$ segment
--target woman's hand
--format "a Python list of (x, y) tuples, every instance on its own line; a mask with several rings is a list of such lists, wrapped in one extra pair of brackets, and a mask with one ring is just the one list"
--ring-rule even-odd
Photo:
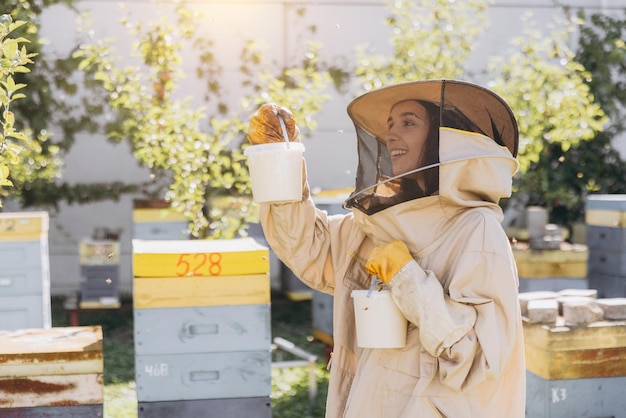
[(377, 247), (373, 249), (367, 262), (365, 268), (367, 272), (376, 276), (385, 283), (389, 283), (399, 270), (409, 262), (413, 260), (413, 258), (404, 242), (397, 240)]
[(267, 103), (262, 105), (250, 120), (248, 131), (248, 139), (250, 143), (254, 145), (286, 141), (285, 140), (282, 127), (280, 122), (279, 115), (283, 119), (290, 142), (300, 142), (299, 129), (292, 113), (286, 108), (273, 103)]

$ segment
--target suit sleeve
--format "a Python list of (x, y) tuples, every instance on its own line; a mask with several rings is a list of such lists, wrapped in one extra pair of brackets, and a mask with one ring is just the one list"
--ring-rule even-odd
[(438, 360), (440, 381), (452, 389), (458, 391), (468, 390), (485, 381), (500, 376), (515, 346), (518, 312), (516, 269), (505, 239), (503, 248), (498, 252), (483, 250), (462, 252), (452, 263), (447, 279), (449, 286), (446, 291), (432, 271), (425, 270), (415, 261), (408, 262), (394, 277), (390, 283), (394, 299), (407, 318), (419, 328), (420, 339), (424, 348)]
[(333, 293), (334, 285), (333, 267), (330, 252), (331, 245), (329, 220), (325, 212), (315, 208), (313, 201), (309, 198), (297, 203), (277, 204), (261, 204), (260, 211), (260, 218), (266, 239), (278, 258), (301, 280), (310, 287), (326, 293)]

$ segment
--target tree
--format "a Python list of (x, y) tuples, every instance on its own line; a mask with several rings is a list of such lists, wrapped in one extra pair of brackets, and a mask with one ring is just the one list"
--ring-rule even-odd
[[(313, 128), (316, 122), (311, 118), (320, 108), (325, 99), (323, 90), (329, 81), (328, 75), (317, 70), (317, 45), (310, 44), (303, 63), (283, 69), (277, 77), (269, 71), (260, 46), (251, 42), (242, 51), (242, 72), (249, 77), (243, 82), (252, 92), (242, 102), (240, 112), (245, 110), (245, 116), (234, 113), (229, 116), (212, 116), (204, 126), (206, 111), (203, 107), (193, 108), (189, 97), (177, 98), (178, 83), (183, 74), (180, 69), (182, 44), (192, 42), (198, 49), (201, 60), (199, 75), (206, 77), (207, 99), (219, 99), (219, 68), (211, 51), (212, 41), (194, 38), (200, 17), (181, 4), (176, 7), (176, 24), (165, 18), (150, 23), (123, 21), (137, 41), (133, 44), (133, 56), (139, 60), (140, 66), (121, 66), (112, 41), (95, 40), (83, 44), (74, 56), (81, 59), (80, 67), (106, 91), (108, 105), (115, 111), (115, 119), (106, 126), (107, 135), (114, 141), (128, 141), (137, 160), (152, 171), (155, 178), (165, 180), (165, 193), (158, 189), (153, 189), (154, 197), (163, 197), (190, 220), (191, 234), (200, 238), (231, 238), (244, 232), (248, 222), (255, 220), (257, 211), (250, 198), (249, 177), (242, 150), (246, 144), (247, 116), (262, 103), (272, 100), (292, 109), (302, 128)], [(220, 197), (228, 196), (227, 204), (220, 204)], [(218, 108), (227, 113), (227, 108), (221, 103)]]
[[(547, 206), (551, 222), (567, 226), (584, 220), (585, 203), (588, 193), (626, 193), (626, 164), (612, 145), (612, 140), (624, 131), (623, 109), (626, 104), (626, 80), (623, 75), (626, 69), (626, 20), (602, 14), (595, 14), (588, 18), (581, 11), (576, 23), (580, 32), (576, 54), (554, 41), (550, 63), (558, 60), (563, 69), (571, 68), (570, 74), (579, 74), (574, 83), (557, 75), (552, 77), (563, 80), (563, 91), (578, 92), (579, 98), (570, 96), (563, 102), (567, 107), (549, 115), (549, 120), (557, 121), (559, 127), (566, 127), (569, 121), (579, 121), (580, 132), (555, 131), (545, 135), (543, 141), (536, 141), (535, 157), (519, 183), (520, 189), (528, 198), (527, 204)], [(526, 49), (539, 43), (536, 34), (524, 44)], [(584, 97), (593, 98), (593, 102), (579, 102)], [(551, 136), (561, 136), (561, 141), (550, 141)], [(537, 119), (524, 119), (524, 123), (535, 123)], [(549, 50), (550, 43), (544, 40), (544, 50)], [(535, 113), (536, 118), (545, 118), (547, 114)], [(536, 84), (528, 87), (541, 90)], [(532, 65), (538, 65), (536, 61), (527, 61)], [(549, 39), (566, 39), (557, 36)], [(594, 122), (584, 127), (584, 122)]]
[(92, 183), (69, 183), (62, 180), (60, 175), (64, 156), (72, 148), (77, 132), (94, 132), (98, 127), (92, 116), (102, 113), (103, 100), (92, 90), (76, 101), (78, 90), (89, 90), (91, 86), (82, 83), (80, 78), (76, 77), (78, 60), (70, 56), (58, 56), (45, 47), (45, 40), (41, 38), (39, 30), (41, 15), (47, 7), (62, 5), (72, 8), (75, 0), (5, 0), (0, 7), (0, 12), (11, 16), (14, 21), (21, 20), (30, 23), (17, 29), (21, 38), (28, 40), (29, 50), (38, 57), (26, 73), (16, 73), (14, 77), (16, 83), (26, 85), (22, 90), (25, 97), (12, 105), (17, 128), (32, 137), (32, 141), (20, 153), (20, 163), (13, 166), (9, 178), (14, 187), (0, 189), (0, 196), (9, 197), (25, 207), (42, 206), (50, 210), (57, 208), (60, 202), (82, 203), (119, 198), (124, 193), (135, 193), (143, 185), (116, 182)]
[[(15, 37), (16, 31), (29, 23), (25, 21), (14, 21), (9, 14), (0, 16), (0, 124), (2, 128), (0, 132), (0, 188), (12, 187), (13, 183), (9, 178), (10, 174), (19, 169), (24, 158), (23, 155), (32, 153), (32, 150), (37, 150), (36, 144), (33, 140), (30, 132), (19, 130), (16, 126), (15, 115), (12, 108), (15, 101), (26, 97), (20, 90), (24, 89), (25, 84), (15, 82), (14, 76), (19, 73), (25, 73), (30, 71), (27, 66), (33, 63), (32, 58), (37, 54), (29, 53), (25, 45), (29, 41), (22, 37)], [(0, 208), (3, 203), (0, 199)]]
[(489, 1), (481, 0), (472, 0), (457, 2), (446, 0), (427, 0), (423, 1), (407, 0), (392, 1), (383, 0), (392, 14), (384, 20), (391, 30), (390, 42), (393, 48), (392, 56), (377, 55), (366, 46), (357, 49), (357, 66), (355, 70), (358, 83), (363, 90), (367, 91), (387, 85), (406, 81), (436, 78), (458, 78), (465, 74), (465, 62), (471, 53), (486, 21), (486, 13)]

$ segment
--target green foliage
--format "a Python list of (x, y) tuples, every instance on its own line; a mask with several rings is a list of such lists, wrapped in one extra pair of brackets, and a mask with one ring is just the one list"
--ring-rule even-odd
[(22, 131), (16, 127), (15, 115), (11, 107), (15, 101), (26, 97), (21, 91), (27, 84), (17, 83), (14, 78), (16, 74), (29, 72), (28, 65), (33, 63), (32, 59), (36, 54), (29, 52), (24, 44), (29, 43), (26, 38), (15, 35), (19, 28), (28, 24), (26, 21), (14, 21), (9, 14), (0, 16), (0, 122), (1, 129), (0, 134), (0, 197), (2, 197), (4, 188), (13, 186), (13, 182), (9, 179), (9, 175), (19, 169), (20, 163), (24, 163), (22, 154), (31, 152), (34, 144), (29, 132)]
[[(519, 157), (521, 172), (531, 176), (539, 174), (545, 176), (548, 172), (538, 173), (535, 165), (531, 174), (526, 173), (532, 164), (538, 162), (541, 155), (549, 144), (559, 144), (561, 149), (565, 152), (582, 141), (591, 140), (607, 121), (606, 115), (594, 99), (585, 80), (592, 76), (580, 63), (574, 61), (574, 54), (567, 45), (568, 35), (567, 31), (556, 31), (548, 35), (538, 31), (527, 30), (524, 35), (515, 39), (513, 43), (517, 50), (506, 59), (499, 58), (490, 63), (490, 73), (494, 78), (493, 88), (504, 97), (516, 113), (520, 132), (520, 142)], [(542, 187), (541, 191), (535, 189), (531, 191), (550, 193)], [(520, 190), (530, 192), (522, 183)], [(533, 187), (538, 185), (533, 181)]]
[(390, 41), (393, 47), (393, 55), (389, 57), (372, 54), (365, 46), (358, 49), (358, 63), (355, 72), (360, 86), (367, 91), (391, 84), (408, 81), (438, 78), (459, 78), (464, 74), (465, 62), (475, 46), (485, 24), (487, 7), (490, 1), (480, 0), (457, 1), (445, 0), (428, 0), (424, 1), (404, 0), (397, 1), (384, 0), (392, 13), (385, 21), (391, 29)]
[(46, 41), (39, 33), (41, 15), (47, 7), (62, 5), (72, 8), (75, 0), (5, 0), (0, 7), (0, 13), (10, 14), (14, 20), (30, 22), (19, 29), (21, 36), (29, 41), (28, 51), (38, 56), (36, 61), (30, 68), (31, 72), (15, 74), (15, 82), (27, 85), (22, 90), (26, 97), (12, 104), (12, 110), (15, 115), (16, 127), (31, 137), (29, 144), (24, 147), (20, 155), (20, 163), (12, 168), (10, 177), (15, 187), (0, 191), (2, 195), (10, 197), (24, 206), (44, 206), (52, 210), (61, 201), (73, 202), (79, 200), (86, 202), (119, 198), (119, 190), (137, 190), (141, 185), (125, 185), (121, 188), (114, 185), (96, 185), (92, 191), (89, 184), (63, 182), (59, 176), (63, 153), (71, 148), (78, 132), (94, 132), (97, 127), (94, 116), (102, 112), (101, 99), (93, 90), (78, 99), (77, 92), (81, 89), (88, 88), (76, 74), (78, 61), (70, 56), (58, 56), (51, 47), (46, 47)]
[[(249, 113), (265, 102), (275, 101), (292, 109), (301, 127), (315, 128), (315, 123), (311, 116), (319, 110), (325, 98), (321, 93), (328, 78), (316, 69), (318, 46), (310, 45), (302, 65), (284, 69), (279, 76), (271, 75), (260, 46), (251, 43), (242, 50), (242, 71), (249, 76), (243, 83), (253, 91), (241, 104), (245, 114), (209, 118), (205, 126), (207, 111), (204, 107), (193, 108), (190, 98), (177, 98), (178, 83), (183, 75), (181, 54), (184, 43), (193, 43), (200, 51), (198, 75), (205, 78), (207, 89), (204, 100), (219, 99), (221, 70), (212, 52), (213, 42), (195, 38), (195, 30), (201, 17), (193, 13), (182, 4), (176, 8), (176, 22), (164, 17), (154, 22), (132, 22), (127, 18), (123, 22), (135, 39), (132, 55), (140, 61), (140, 66), (121, 66), (115, 51), (115, 42), (98, 40), (82, 45), (73, 57), (81, 59), (80, 67), (106, 91), (108, 104), (116, 113), (115, 120), (107, 125), (107, 133), (113, 141), (128, 141), (135, 157), (142, 165), (149, 168), (156, 179), (168, 179), (164, 196), (158, 196), (158, 189), (153, 197), (163, 197), (189, 219), (192, 236), (203, 238), (230, 238), (244, 233), (246, 224), (256, 218), (257, 211), (250, 197), (249, 176), (243, 153), (246, 144), (247, 120)], [(229, 111), (221, 102), (217, 108), (223, 113)]]
[(623, 116), (624, 106), (626, 102), (626, 44), (626, 11), (623, 11), (622, 16), (596, 13), (586, 16), (582, 11), (579, 15), (580, 33), (576, 55), (576, 60), (585, 66), (592, 76), (586, 79), (587, 84), (594, 95), (596, 102), (600, 104), (610, 118), (610, 122), (605, 131), (615, 135), (626, 131), (626, 120)]
[[(298, 368), (272, 369), (272, 417), (277, 418), (309, 418), (324, 417), (329, 377), (329, 371), (326, 367), (327, 363), (328, 349), (321, 342), (313, 340), (310, 334), (312, 330), (310, 326), (313, 306), (312, 301), (290, 301), (278, 294), (272, 294), (272, 333), (274, 337), (281, 337), (293, 343), (298, 347), (317, 356), (317, 362), (315, 373), (318, 384), (318, 393), (314, 402), (310, 403), (308, 398), (309, 392), (309, 368)], [(293, 359), (286, 356), (284, 360)]]
[(621, 194), (626, 193), (626, 163), (612, 144), (613, 140), (626, 131), (626, 124), (623, 113), (626, 106), (626, 29), (626, 12), (621, 15), (593, 14), (587, 18), (582, 12), (579, 16), (580, 34), (575, 58), (592, 74), (585, 80), (596, 101), (608, 116), (609, 120), (602, 132), (598, 132), (592, 140), (582, 142), (566, 151), (552, 149), (541, 158), (538, 164), (550, 165), (545, 171), (549, 173), (550, 187), (562, 193), (568, 193), (564, 198), (549, 201), (547, 206), (551, 209), (551, 221), (566, 225), (584, 220), (585, 198), (589, 193)]
[(309, 372), (308, 368), (301, 367), (288, 369), (272, 369), (272, 416), (275, 418), (309, 418), (324, 417), (327, 393), (329, 374), (324, 365), (320, 363), (315, 370), (315, 374), (320, 390), (312, 404), (309, 400)]
[[(527, 204), (545, 206), (550, 214), (550, 221), (566, 226), (583, 221), (586, 196), (590, 193), (626, 193), (626, 164), (611, 144), (612, 140), (624, 130), (623, 111), (626, 100), (624, 73), (626, 69), (625, 20), (610, 16), (595, 14), (588, 20), (581, 14), (577, 22), (580, 27), (579, 45), (575, 56), (566, 46), (567, 37), (564, 33), (542, 38), (535, 32), (518, 42), (521, 51), (509, 66), (505, 66), (501, 74), (508, 74), (509, 80), (501, 80), (501, 88), (517, 110), (521, 110), (519, 120), (526, 133), (524, 155), (520, 160), (526, 164), (523, 176), (517, 182), (519, 189), (527, 198)], [(522, 75), (529, 81), (511, 84), (510, 79), (523, 80)]]

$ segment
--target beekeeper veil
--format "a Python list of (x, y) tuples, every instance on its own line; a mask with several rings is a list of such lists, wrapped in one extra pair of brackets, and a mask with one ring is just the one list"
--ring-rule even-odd
[[(478, 133), (489, 138), (508, 149), (513, 157), (517, 156), (518, 142), (517, 124), (510, 108), (501, 98), (491, 91), (475, 84), (454, 80), (426, 80), (399, 84), (366, 93), (350, 103), (347, 110), (356, 128), (359, 158), (355, 190), (343, 205), (347, 208), (355, 208), (369, 215), (406, 201), (439, 193), (439, 140), (440, 128), (449, 128)], [(390, 113), (394, 106), (409, 101), (416, 101), (425, 112), (424, 122), (430, 127), (418, 160), (406, 172), (394, 173), (391, 156), (386, 143)]]

